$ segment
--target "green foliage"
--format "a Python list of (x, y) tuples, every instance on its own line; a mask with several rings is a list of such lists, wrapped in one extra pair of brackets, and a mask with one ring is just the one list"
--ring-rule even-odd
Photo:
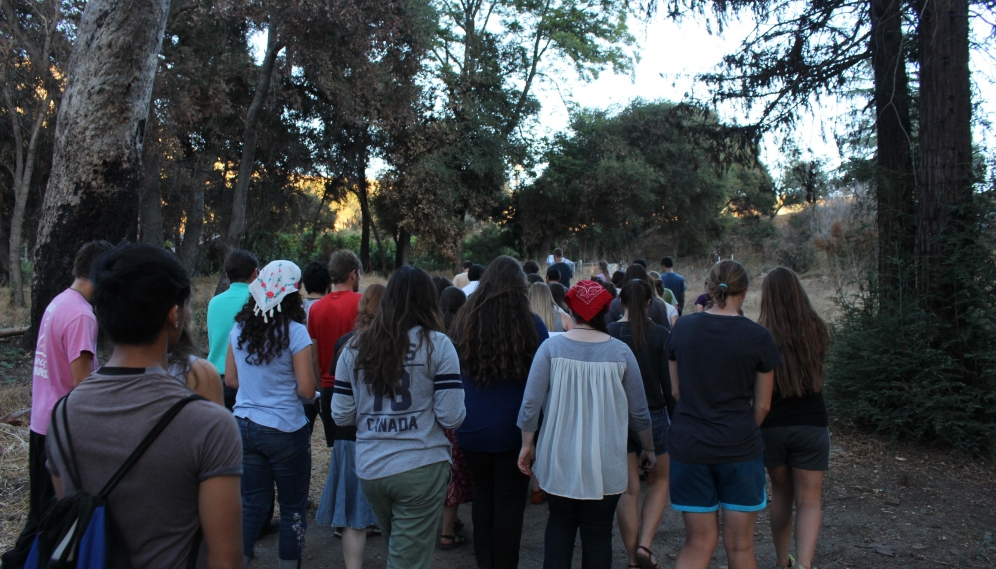
[(484, 265), (499, 256), (504, 255), (515, 256), (515, 252), (511, 248), (507, 247), (498, 226), (488, 224), (480, 232), (472, 235), (463, 242), (463, 259)]
[[(833, 327), (827, 382), (828, 400), (834, 415), (893, 437), (940, 443), (974, 455), (996, 454), (996, 313), (996, 262), (993, 238), (986, 233), (985, 212), (992, 210), (993, 197), (976, 194), (978, 204), (955, 209), (952, 216), (965, 222), (964, 229), (945, 237), (958, 242), (957, 253), (944, 261), (944, 271), (931, 277), (941, 279), (946, 298), (922, 294), (896, 298), (876, 288), (876, 275), (869, 275), (856, 299), (841, 299), (842, 314)], [(955, 306), (955, 320), (945, 321), (939, 308)], [(914, 279), (912, 267), (896, 267), (901, 278)]]
[(570, 133), (557, 135), (547, 156), (548, 167), (536, 181), (517, 192), (513, 200), (513, 216), (509, 229), (525, 251), (533, 251), (553, 241), (575, 238), (588, 251), (587, 244), (609, 251), (623, 247), (644, 233), (660, 230), (671, 239), (679, 252), (704, 252), (705, 248), (725, 231), (727, 213), (753, 217), (771, 211), (774, 200), (769, 174), (752, 159), (756, 145), (739, 154), (735, 145), (717, 142), (728, 129), (709, 111), (669, 103), (636, 101), (614, 117), (603, 111), (580, 111), (573, 116)]

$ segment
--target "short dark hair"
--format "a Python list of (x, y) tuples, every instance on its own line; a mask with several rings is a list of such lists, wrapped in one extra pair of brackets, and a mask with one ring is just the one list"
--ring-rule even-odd
[(543, 277), (537, 273), (530, 273), (526, 274), (526, 278), (527, 282), (531, 284), (540, 283), (540, 284), (544, 283)]
[(244, 249), (233, 249), (226, 257), (224, 263), (224, 270), (230, 282), (244, 282), (249, 280), (252, 276), (253, 272), (259, 268), (259, 259), (251, 252)]
[(673, 268), (674, 264), (673, 258), (669, 256), (666, 256), (662, 258), (661, 263), (662, 266), (668, 268)]
[(563, 257), (563, 250), (560, 248), (555, 248), (553, 251), (553, 255), (556, 257)]
[(540, 268), (537, 262), (531, 260), (525, 262), (522, 267), (525, 274), (529, 275), (530, 274), (539, 274)]
[(473, 262), (469, 260), (466, 260), (462, 262), (462, 268), (465, 269), (469, 269), (473, 264)]
[(331, 256), (329, 263), (329, 271), (332, 284), (339, 284), (348, 281), (350, 274), (355, 270), (358, 276), (362, 271), (362, 263), (355, 253), (350, 250), (345, 249), (334, 252)]
[(642, 258), (638, 258), (634, 259), (633, 264), (637, 264), (642, 266), (644, 269), (648, 268), (648, 264), (646, 260)]
[(89, 279), (94, 262), (104, 253), (112, 249), (113, 245), (107, 241), (101, 240), (93, 240), (83, 245), (78, 251), (74, 259), (73, 272), (73, 277), (78, 278)]
[(325, 293), (331, 285), (331, 280), (328, 265), (319, 261), (314, 261), (307, 264), (302, 271), (301, 281), (308, 293), (317, 292)]
[(469, 269), (468, 273), (468, 277), (469, 281), (479, 281), (483, 275), (485, 271), (485, 267), (478, 264), (473, 264)]
[(559, 282), (561, 279), (561, 274), (559, 270), (555, 267), (549, 267), (547, 271), (547, 279), (550, 280)]
[(190, 279), (186, 270), (173, 254), (164, 248), (142, 243), (134, 244), (128, 243), (116, 247), (101, 256), (94, 265), (91, 278), (94, 285), (94, 305), (99, 327), (114, 343), (126, 345), (149, 345), (156, 341), (166, 324), (166, 319), (170, 309), (185, 302), (191, 293)]

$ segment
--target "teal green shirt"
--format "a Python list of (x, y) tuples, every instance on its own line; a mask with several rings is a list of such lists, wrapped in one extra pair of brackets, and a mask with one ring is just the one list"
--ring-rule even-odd
[(207, 311), (207, 332), (209, 344), (209, 350), (208, 361), (216, 367), (221, 375), (225, 375), (225, 366), (229, 336), (235, 324), (235, 317), (245, 304), (250, 295), (247, 283), (232, 283), (229, 289), (211, 299)]

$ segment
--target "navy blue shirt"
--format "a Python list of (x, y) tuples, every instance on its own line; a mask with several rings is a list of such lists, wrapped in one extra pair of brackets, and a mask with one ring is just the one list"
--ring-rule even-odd
[[(462, 376), (466, 417), (463, 423), (456, 431), (456, 437), (461, 448), (473, 452), (489, 452), (496, 453), (520, 449), (522, 444), (521, 431), (516, 425), (526, 385), (526, 377), (518, 378), (518, 381), (503, 379), (488, 387), (478, 387), (473, 378), (465, 372)], [(548, 330), (538, 316), (533, 315), (539, 344), (549, 338)]]
[(665, 272), (661, 274), (661, 279), (663, 287), (671, 290), (679, 304), (683, 304), (684, 296), (686, 289), (685, 279), (679, 274), (672, 272)]
[(678, 363), (679, 398), (669, 431), (668, 451), (673, 459), (691, 464), (722, 464), (752, 460), (764, 451), (759, 427), (755, 421), (752, 403), (754, 385), (757, 373), (768, 373), (783, 363), (769, 330), (743, 316), (725, 316), (701, 312), (680, 317), (671, 332), (667, 358)]

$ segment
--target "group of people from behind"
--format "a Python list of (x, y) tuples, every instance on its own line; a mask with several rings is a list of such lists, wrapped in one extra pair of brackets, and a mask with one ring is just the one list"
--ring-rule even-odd
[[(77, 257), (73, 285), (50, 303), (42, 323), (36, 355), (30, 448), (31, 516), (17, 547), (3, 556), (5, 566), (20, 567), (47, 504), (79, 490), (96, 493), (162, 416), (181, 400), (186, 405), (106, 501), (135, 567), (241, 566), (251, 562), (260, 535), (278, 530), (278, 566), (299, 568), (305, 545), (314, 417), (319, 414), (332, 455), (315, 521), (340, 529), (346, 567), (362, 567), (367, 534), (376, 528), (388, 542), (387, 567), (430, 567), (434, 548), (449, 549), (467, 541), (457, 533), (456, 505), (471, 500), (474, 556), (480, 568), (517, 567), (531, 476), (545, 494), (550, 508), (544, 539), (544, 568), (570, 567), (578, 534), (585, 569), (611, 566), (613, 523), (618, 524), (630, 567), (660, 567), (653, 543), (668, 497), (683, 517), (687, 541), (675, 560), (679, 568), (707, 568), (719, 541), (718, 509), (724, 509), (723, 540), (731, 568), (755, 567), (754, 530), (758, 512), (766, 507), (765, 468), (772, 483), (771, 528), (779, 567), (812, 567), (820, 524), (820, 492), (829, 454), (828, 422), (821, 392), (828, 333), (792, 270), (773, 269), (761, 284), (761, 315), (757, 324), (741, 315), (750, 280), (742, 264), (726, 260), (712, 267), (707, 283), (709, 309), (681, 317), (656, 284), (682, 304), (684, 289), (665, 257), (659, 280), (636, 262), (613, 276), (600, 264), (597, 280), (577, 280), (559, 249), (543, 283), (538, 280), (539, 264), (503, 257), (466, 269), (467, 284), (431, 276), (416, 266), (401, 267), (383, 284), (359, 289), (362, 265), (349, 250), (301, 268), (289, 261), (276, 260), (261, 268), (249, 251), (231, 251), (224, 265), (232, 286), (208, 304), (208, 357), (200, 358), (188, 324), (192, 315), (190, 277), (171, 252), (147, 245), (88, 243)], [(109, 360), (97, 366), (97, 328), (114, 344)], [(796, 557), (789, 556), (795, 504)], [(59, 449), (70, 445), (72, 462)], [(277, 501), (280, 523), (271, 522)], [(648, 490), (641, 500), (641, 474)]]

